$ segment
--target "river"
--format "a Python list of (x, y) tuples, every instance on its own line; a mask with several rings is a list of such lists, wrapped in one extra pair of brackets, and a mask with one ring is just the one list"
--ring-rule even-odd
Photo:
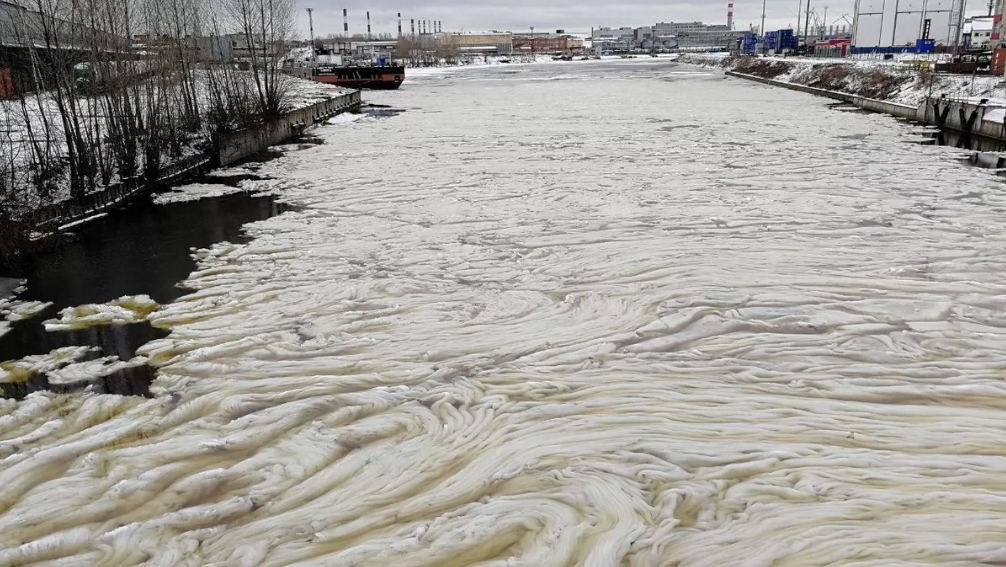
[(262, 164), (263, 183), (293, 210), (245, 225), (247, 240), (218, 243), (198, 254), (198, 266), (182, 283), (189, 292), (148, 317), (153, 326), (169, 333), (138, 348), (159, 371), (147, 397), (39, 392), (0, 407), (0, 565), (551, 567), (990, 565), (1006, 563), (1006, 388), (1004, 382), (1006, 191), (994, 173), (962, 165), (956, 149), (919, 144), (918, 128), (880, 115), (838, 111), (822, 99), (724, 77), (718, 73), (648, 59), (453, 70), (417, 75), (398, 92), (368, 93), (367, 99), (403, 112), (318, 129), (323, 142)]

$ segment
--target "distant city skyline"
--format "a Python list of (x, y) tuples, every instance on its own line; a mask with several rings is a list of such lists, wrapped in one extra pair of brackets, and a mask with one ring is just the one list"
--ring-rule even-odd
[[(479, 31), (493, 29), (521, 32), (529, 30), (531, 26), (540, 31), (563, 29), (572, 33), (587, 33), (595, 27), (640, 27), (663, 21), (702, 21), (709, 24), (726, 23), (727, 1), (694, 0), (670, 3), (665, 0), (635, 0), (616, 4), (606, 0), (509, 0), (500, 3), (476, 4), (466, 0), (407, 1), (400, 0), (326, 0), (324, 4), (310, 0), (297, 0), (301, 31), (306, 36), (308, 32), (307, 8), (314, 8), (314, 33), (319, 37), (342, 32), (342, 8), (348, 8), (351, 33), (366, 33), (366, 11), (371, 12), (373, 34), (397, 33), (397, 13), (402, 12), (404, 33), (410, 33), (410, 19), (442, 20), (444, 31)], [(766, 28), (774, 29), (797, 25), (797, 0), (768, 0)], [(824, 7), (828, 7), (828, 25), (849, 25), (854, 9), (854, 0), (812, 0), (812, 7), (823, 17)], [(747, 29), (750, 25), (761, 26), (762, 0), (736, 0), (734, 9), (736, 29)], [(969, 5), (969, 16), (987, 13), (986, 1), (977, 6), (973, 0)], [(904, 5), (922, 0), (902, 0)], [(801, 2), (805, 11), (807, 2)]]

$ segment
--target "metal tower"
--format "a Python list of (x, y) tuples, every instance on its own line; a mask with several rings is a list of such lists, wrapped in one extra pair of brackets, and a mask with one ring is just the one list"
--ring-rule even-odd
[(956, 55), (959, 49), (965, 10), (966, 0), (954, 0), (951, 8), (948, 29), (948, 41), (953, 41), (953, 51)]

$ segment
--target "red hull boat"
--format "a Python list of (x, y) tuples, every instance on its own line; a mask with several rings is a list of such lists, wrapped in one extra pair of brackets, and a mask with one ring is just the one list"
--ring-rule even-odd
[(355, 89), (383, 89), (390, 90), (399, 88), (405, 79), (405, 66), (320, 66), (312, 69), (311, 79), (317, 82)]

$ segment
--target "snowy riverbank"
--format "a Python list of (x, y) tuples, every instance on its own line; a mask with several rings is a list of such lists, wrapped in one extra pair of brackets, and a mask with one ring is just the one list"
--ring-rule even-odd
[(984, 98), (1006, 102), (1006, 82), (1002, 77), (957, 75), (935, 73), (911, 60), (894, 61), (846, 59), (764, 57), (730, 57), (723, 54), (685, 54), (678, 60), (683, 63), (734, 71), (801, 85), (837, 91), (900, 104), (915, 106), (931, 95), (958, 98)]

